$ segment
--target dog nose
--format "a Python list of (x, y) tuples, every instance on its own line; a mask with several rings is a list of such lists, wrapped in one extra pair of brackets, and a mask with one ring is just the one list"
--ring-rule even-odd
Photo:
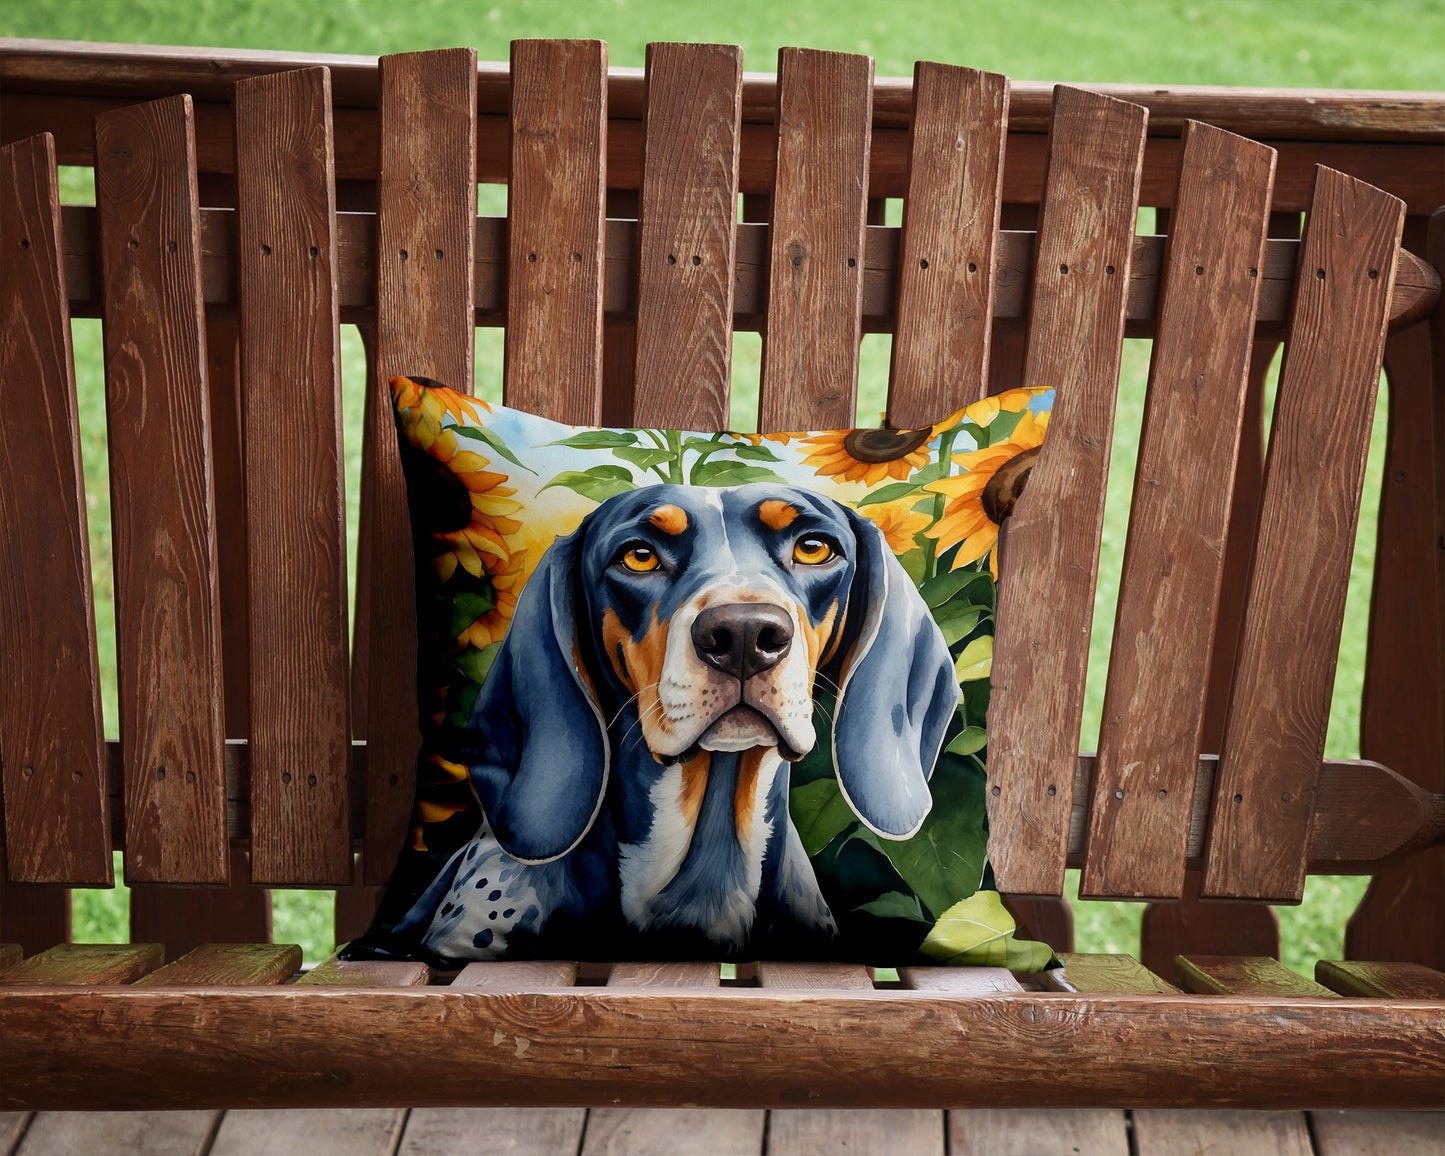
[(791, 617), (779, 607), (766, 604), (727, 604), (711, 607), (699, 613), (692, 626), (691, 634), (695, 649), (702, 660), (722, 672), (743, 680), (774, 667), (788, 652), (793, 636)]

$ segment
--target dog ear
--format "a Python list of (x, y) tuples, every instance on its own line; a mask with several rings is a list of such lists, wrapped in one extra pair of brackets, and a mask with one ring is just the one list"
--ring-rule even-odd
[(476, 793), (495, 837), (509, 855), (528, 865), (552, 861), (572, 851), (590, 829), (600, 809), (611, 763), (603, 716), (579, 661), (574, 618), (573, 582), (583, 532), (579, 531), (554, 543), (523, 588), (506, 635), (474, 705), (469, 732), (470, 748), (464, 755)]
[(840, 788), (857, 817), (878, 836), (902, 841), (916, 833), (933, 804), (928, 784), (960, 692), (948, 647), (920, 594), (873, 522), (849, 510), (858, 549), (857, 569), (849, 597), (849, 617), (861, 612), (863, 622), (843, 662), (833, 728), (833, 755)]

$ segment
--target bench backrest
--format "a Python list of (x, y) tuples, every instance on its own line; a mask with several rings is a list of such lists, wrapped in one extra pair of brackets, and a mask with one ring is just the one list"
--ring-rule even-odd
[[(1147, 109), (1095, 92), (1060, 86), (1037, 140), (1009, 136), (1010, 83), (998, 75), (920, 63), (905, 103), (862, 56), (784, 49), (769, 124), (751, 112), (737, 48), (655, 44), (644, 80), (625, 86), (631, 121), (610, 117), (606, 45), (581, 40), (516, 43), (508, 80), (463, 49), (383, 58), (375, 74), (377, 117), (341, 105), (327, 68), (259, 69), (233, 86), (233, 207), (200, 207), (215, 106), (184, 95), (105, 108), (95, 120), (96, 209), (58, 206), (53, 139), (36, 135), (6, 146), (0, 166), (0, 414), (0, 660), (12, 681), (0, 711), (8, 872), (13, 881), (104, 885), (120, 845), (130, 882), (227, 882), (243, 846), (254, 883), (334, 887), (384, 878), (405, 833), (416, 742), (410, 546), (385, 380), (403, 371), (470, 387), (475, 325), (506, 327), (504, 401), (564, 421), (717, 428), (728, 424), (732, 331), (764, 332), (759, 428), (822, 429), (854, 425), (861, 334), (893, 334), (888, 422), (909, 429), (1019, 381), (1058, 389), (1048, 442), (1005, 532), (988, 760), (992, 858), (1003, 891), (1059, 895), (1066, 864), (1083, 865), (1086, 894), (1178, 897), (1187, 863), (1204, 867), (1207, 895), (1298, 901), (1307, 869), (1382, 861), (1437, 835), (1438, 806), (1380, 767), (1323, 763), (1325, 725), (1386, 328), (1431, 306), (1439, 275), (1400, 247), (1404, 201), (1324, 167), (1307, 184), (1275, 149), (1196, 122), (1184, 125), (1168, 192), (1168, 236), (1135, 236), (1148, 141)], [(1079, 759), (1078, 740), (1122, 342), (1127, 333), (1154, 337), (1149, 395), (1097, 758)], [(105, 744), (68, 322), (71, 302), (104, 317), (121, 742)], [(359, 323), (369, 360), (353, 636), (349, 637), (339, 322)], [(1257, 517), (1249, 497), (1264, 361), (1281, 335), (1287, 346)], [(1040, 180), (1036, 227), (1001, 232), (1009, 217), (1010, 178)], [(375, 130), (375, 170), (338, 166), (337, 138)], [(476, 216), (476, 182), (505, 176), (507, 219)], [(1279, 237), (1279, 212), (1309, 211), (1302, 239)], [(902, 229), (880, 223), (881, 198), (903, 197)], [(370, 196), (354, 182), (375, 175), (375, 210), (337, 211)], [(1441, 694), (1439, 649), (1425, 670)]]

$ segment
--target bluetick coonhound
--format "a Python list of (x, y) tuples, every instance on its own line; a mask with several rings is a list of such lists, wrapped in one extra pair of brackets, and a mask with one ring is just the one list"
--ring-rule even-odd
[[(932, 805), (928, 781), (960, 693), (947, 647), (918, 592), (873, 524), (834, 500), (800, 489), (756, 483), (729, 489), (659, 485), (612, 497), (549, 549), (520, 596), (509, 631), (476, 701), (466, 762), (485, 820), (474, 838), (454, 856), (396, 929), (442, 963), (571, 950), (583, 956), (602, 939), (614, 954), (631, 937), (651, 956), (743, 958), (754, 936), (766, 937), (770, 950), (815, 956), (837, 932), (788, 811), (788, 764), (829, 740), (842, 794), (863, 824), (883, 838), (904, 839), (916, 833)], [(814, 733), (814, 681), (832, 680), (838, 689), (831, 736)]]

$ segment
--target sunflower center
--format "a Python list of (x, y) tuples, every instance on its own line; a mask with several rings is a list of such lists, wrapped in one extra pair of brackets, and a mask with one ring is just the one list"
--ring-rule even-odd
[(1023, 451), (1001, 465), (982, 491), (980, 499), (984, 512), (995, 524), (999, 524), (1010, 515), (1023, 490), (1040, 452), (1040, 447), (1034, 447)]
[(927, 426), (919, 429), (900, 431), (881, 429), (852, 430), (843, 440), (843, 448), (854, 460), (865, 463), (883, 463), (899, 460), (926, 443), (932, 435), (932, 428)]

